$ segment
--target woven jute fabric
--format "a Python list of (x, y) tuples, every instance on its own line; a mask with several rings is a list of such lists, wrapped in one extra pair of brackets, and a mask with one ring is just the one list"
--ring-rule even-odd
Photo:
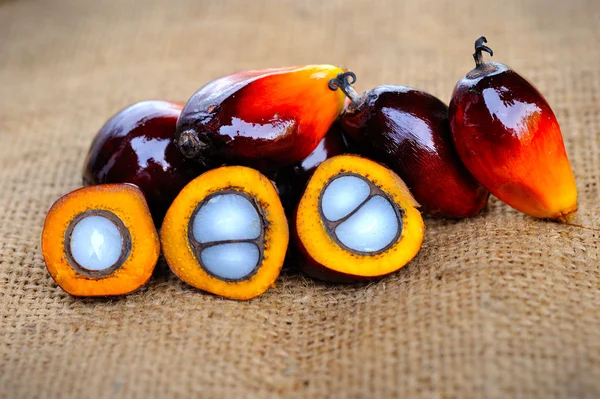
[[(281, 397), (374, 398), (396, 397), (415, 398), (600, 398), (600, 248), (600, 137), (600, 2), (596, 0), (413, 1), (321, 0), (124, 1), (0, 0), (0, 398), (277, 398)], [(226, 300), (189, 287), (174, 276), (161, 259), (160, 272), (141, 291), (119, 299), (75, 299), (64, 293), (47, 274), (39, 239), (46, 212), (58, 197), (80, 186), (82, 163), (92, 138), (108, 117), (132, 102), (153, 98), (185, 101), (200, 86), (217, 77), (240, 70), (327, 62), (348, 67), (358, 75), (357, 90), (367, 90), (379, 84), (400, 84), (421, 88), (448, 102), (455, 82), (472, 68), (473, 41), (486, 34), (497, 61), (505, 62), (534, 83), (544, 94), (557, 115), (577, 181), (580, 210), (573, 222), (585, 228), (534, 220), (491, 198), (487, 211), (471, 219), (456, 221), (426, 219), (426, 240), (417, 258), (398, 272), (374, 283), (332, 286), (289, 271), (280, 277), (275, 288), (248, 303)]]

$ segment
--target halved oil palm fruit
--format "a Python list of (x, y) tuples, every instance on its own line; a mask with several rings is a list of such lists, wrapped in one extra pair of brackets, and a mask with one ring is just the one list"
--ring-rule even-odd
[(53, 205), (47, 215), (42, 235), (42, 250), (46, 265), (52, 277), (63, 290), (74, 296), (103, 296), (122, 295), (135, 291), (146, 283), (151, 276), (160, 254), (160, 243), (147, 205), (143, 194), (136, 186), (129, 184), (106, 184), (81, 188), (63, 196)]
[(229, 166), (211, 170), (193, 180), (180, 192), (167, 212), (161, 230), (163, 253), (171, 269), (183, 281), (195, 287), (214, 294), (233, 299), (247, 300), (260, 295), (273, 285), (281, 270), (288, 245), (289, 235), (287, 220), (276, 190), (271, 181), (254, 169), (240, 166)]
[(297, 208), (295, 218), (295, 236), (298, 246), (307, 259), (300, 266), (306, 273), (314, 277), (330, 281), (344, 282), (383, 276), (396, 271), (411, 261), (421, 248), (424, 234), (424, 224), (416, 202), (403, 182), (395, 173), (383, 166), (365, 158), (351, 155), (341, 155), (329, 159), (320, 164), (310, 180)]

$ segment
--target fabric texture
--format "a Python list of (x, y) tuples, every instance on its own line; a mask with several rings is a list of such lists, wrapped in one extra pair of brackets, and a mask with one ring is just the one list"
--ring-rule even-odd
[[(427, 398), (600, 398), (600, 97), (600, 4), (599, 0), (411, 1), (383, 0), (286, 0), (158, 1), (0, 0), (0, 398), (250, 398), (317, 397), (340, 398), (386, 397)], [(403, 84), (426, 90), (447, 102), (457, 80), (472, 68), (473, 41), (484, 34), (495, 52), (493, 60), (506, 63), (534, 83), (543, 92), (559, 119), (579, 190), (579, 211), (572, 226), (534, 220), (491, 198), (487, 211), (471, 219), (456, 221), (426, 219), (426, 238), (419, 256), (401, 271), (379, 281), (354, 285), (330, 285), (288, 270), (278, 279), (276, 287), (254, 301), (238, 302), (212, 296), (183, 284), (161, 263), (156, 277), (139, 292), (120, 299), (75, 299), (64, 293), (47, 274), (39, 241), (46, 212), (58, 197), (80, 186), (82, 164), (91, 140), (107, 118), (134, 101), (157, 98), (185, 101), (196, 89), (213, 79), (240, 70), (327, 62), (348, 67), (358, 75), (358, 91), (382, 84)]]

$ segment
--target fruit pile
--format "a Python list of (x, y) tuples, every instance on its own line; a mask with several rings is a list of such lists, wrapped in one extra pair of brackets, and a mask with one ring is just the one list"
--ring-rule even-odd
[(382, 85), (359, 95), (352, 86), (357, 76), (336, 66), (322, 65), (241, 72), (215, 80), (198, 90), (185, 105), (166, 101), (146, 101), (130, 106), (112, 117), (102, 128), (90, 146), (83, 173), (84, 187), (65, 195), (52, 206), (46, 218), (42, 239), (43, 254), (50, 274), (61, 288), (75, 296), (123, 295), (139, 289), (151, 276), (161, 251), (172, 271), (186, 283), (211, 293), (233, 299), (253, 299), (273, 285), (286, 259), (290, 230), (292, 234), (291, 256), (305, 273), (322, 280), (343, 282), (380, 277), (396, 271), (415, 258), (423, 242), (424, 228), (421, 212), (437, 217), (462, 218), (473, 216), (485, 208), (490, 193), (514, 208), (533, 217), (566, 222), (577, 209), (577, 188), (555, 115), (542, 95), (527, 81), (504, 64), (483, 61), (483, 51), (493, 55), (483, 36), (475, 42), (475, 67), (456, 84), (449, 107), (429, 93), (403, 86)]

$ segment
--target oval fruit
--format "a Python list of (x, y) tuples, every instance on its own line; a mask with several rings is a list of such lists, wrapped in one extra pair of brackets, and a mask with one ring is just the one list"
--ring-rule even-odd
[(462, 164), (453, 146), (450, 134), (448, 118), (448, 108), (442, 101), (423, 91), (403, 86), (383, 85), (365, 93), (350, 104), (342, 113), (341, 122), (343, 129), (360, 153), (376, 161), (384, 163), (400, 176), (410, 189), (416, 200), (421, 204), (423, 212), (436, 216), (455, 218), (461, 218), (475, 215), (485, 207), (489, 193), (475, 179)]
[(207, 166), (218, 166), (224, 163), (247, 165), (267, 172), (298, 162), (307, 157), (317, 146), (341, 111), (344, 103), (344, 94), (328, 90), (328, 81), (342, 71), (339, 67), (327, 65), (312, 65), (310, 66), (246, 71), (220, 78), (204, 86), (193, 95), (185, 106), (177, 124), (177, 143), (184, 156), (194, 159)]
[(493, 52), (483, 44), (487, 40), (483, 37), (475, 42), (475, 55), (476, 67), (459, 81), (455, 87), (450, 105), (450, 119), (453, 141), (462, 160), (471, 173), (494, 195), (517, 210), (534, 217), (566, 221), (577, 209), (577, 191), (575, 179), (566, 153), (560, 128), (551, 107), (536, 88), (508, 66), (493, 62), (482, 62), (482, 51)]
[(287, 219), (272, 182), (256, 170), (242, 166), (227, 166), (208, 171), (191, 182), (181, 191), (167, 212), (160, 234), (163, 253), (170, 268), (183, 281), (195, 287), (214, 294), (233, 299), (246, 300), (259, 296), (272, 286), (280, 273), (288, 246), (289, 234)]

